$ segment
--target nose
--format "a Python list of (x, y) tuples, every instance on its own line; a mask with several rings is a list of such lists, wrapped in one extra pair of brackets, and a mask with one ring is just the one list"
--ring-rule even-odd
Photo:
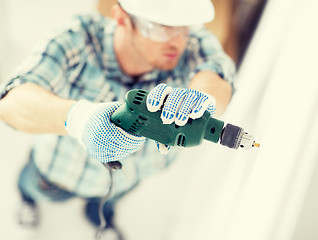
[(184, 45), (184, 44), (188, 39), (188, 35), (183, 34), (185, 33), (180, 32), (178, 33), (171, 38), (167, 43), (169, 45), (174, 47), (179, 48)]

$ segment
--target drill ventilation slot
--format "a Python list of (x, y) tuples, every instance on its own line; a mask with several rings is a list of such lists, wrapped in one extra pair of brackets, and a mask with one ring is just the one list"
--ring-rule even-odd
[(185, 145), (185, 141), (186, 139), (184, 135), (179, 135), (178, 138), (177, 142), (177, 146), (181, 146), (184, 147)]
[(138, 132), (147, 119), (147, 118), (140, 115), (139, 117), (138, 115), (138, 119), (137, 117), (135, 121), (128, 129), (128, 130), (134, 133)]
[(133, 101), (133, 103), (140, 105), (141, 105), (143, 100), (144, 100), (146, 96), (146, 92), (142, 90), (138, 90), (138, 92), (137, 92)]

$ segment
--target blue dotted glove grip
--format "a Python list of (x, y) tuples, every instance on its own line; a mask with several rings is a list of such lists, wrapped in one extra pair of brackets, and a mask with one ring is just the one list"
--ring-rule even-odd
[[(216, 107), (216, 100), (211, 96), (202, 92), (195, 90), (191, 89), (177, 88), (172, 88), (164, 84), (159, 84), (150, 92), (147, 98), (147, 107), (149, 111), (154, 112), (159, 110), (163, 105), (162, 111), (161, 118), (164, 124), (170, 124), (174, 122), (178, 125), (182, 126), (186, 124), (189, 118), (195, 119), (199, 118), (204, 114), (205, 110), (208, 110), (212, 117), (215, 113)], [(167, 100), (164, 102), (165, 98)]]
[[(74, 106), (79, 109), (74, 110), (76, 116), (67, 117), (75, 121), (82, 118), (81, 114), (89, 113), (88, 117), (84, 117), (83, 124), (79, 124), (78, 136), (80, 142), (86, 149), (90, 157), (91, 157), (102, 162), (118, 161), (130, 154), (138, 150), (144, 142), (146, 138), (129, 133), (110, 122), (110, 118), (112, 114), (120, 105), (119, 103), (89, 103), (85, 101), (84, 103), (78, 102), (79, 106)], [(92, 112), (86, 110), (91, 107), (93, 109)]]
[[(202, 92), (195, 90), (191, 89), (177, 88), (172, 88), (164, 84), (159, 84), (150, 92), (147, 98), (147, 107), (149, 111), (154, 112), (158, 111), (162, 108), (161, 118), (164, 124), (170, 124), (174, 122), (176, 123), (176, 125), (182, 126), (186, 124), (189, 118), (195, 119), (199, 118), (203, 115), (206, 110), (210, 112), (211, 116), (214, 116), (216, 109), (216, 100), (211, 96)], [(155, 142), (160, 153), (167, 154), (171, 147), (157, 142)]]

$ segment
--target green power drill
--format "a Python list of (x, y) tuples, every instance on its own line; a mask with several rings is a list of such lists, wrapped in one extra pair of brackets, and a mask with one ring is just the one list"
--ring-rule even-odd
[(114, 124), (131, 133), (149, 138), (170, 146), (190, 147), (200, 145), (203, 139), (226, 146), (233, 149), (241, 148), (249, 149), (252, 147), (259, 147), (259, 144), (254, 141), (254, 137), (245, 132), (243, 128), (228, 123), (224, 128), (224, 122), (211, 117), (209, 112), (206, 110), (202, 117), (197, 119), (190, 119), (185, 126), (179, 126), (174, 123), (170, 124), (163, 124), (160, 116), (162, 111), (150, 112), (147, 110), (146, 103), (148, 92), (140, 89), (135, 89), (129, 91), (126, 95), (125, 104), (121, 105), (111, 116), (111, 120)]

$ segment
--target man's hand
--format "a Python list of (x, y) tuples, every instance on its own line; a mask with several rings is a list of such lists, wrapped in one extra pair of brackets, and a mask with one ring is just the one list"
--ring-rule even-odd
[[(164, 84), (160, 84), (151, 90), (147, 98), (147, 107), (149, 111), (154, 112), (158, 111), (162, 108), (161, 118), (164, 124), (170, 124), (174, 122), (176, 125), (181, 126), (185, 125), (189, 119), (189, 118), (194, 119), (200, 118), (204, 114), (205, 110), (208, 110), (212, 117), (215, 113), (216, 107), (216, 100), (211, 96), (202, 92), (195, 90), (191, 89), (177, 88), (172, 88)], [(169, 151), (170, 147), (166, 145), (160, 143), (156, 143), (158, 148), (160, 152), (165, 154)]]
[(120, 105), (118, 102), (108, 103), (93, 103), (83, 100), (74, 104), (70, 110), (65, 124), (66, 129), (70, 135), (79, 140), (79, 141), (85, 148), (91, 157), (102, 162), (118, 161), (130, 154), (138, 150), (144, 142), (146, 138), (135, 135), (129, 133), (110, 122), (110, 118), (112, 114)]

